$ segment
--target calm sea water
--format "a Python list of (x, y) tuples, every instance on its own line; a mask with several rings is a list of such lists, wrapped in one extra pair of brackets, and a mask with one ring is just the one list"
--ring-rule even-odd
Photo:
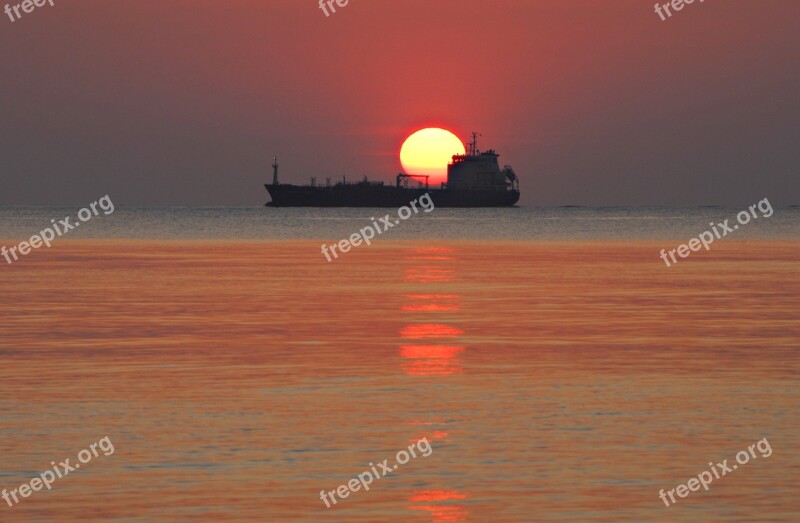
[[(108, 435), (116, 448), (11, 508), (0, 499), (0, 521), (240, 521), (309, 522), (760, 521), (796, 521), (800, 515), (800, 422), (798, 415), (800, 360), (800, 217), (797, 209), (780, 209), (667, 269), (657, 254), (706, 230), (708, 222), (733, 218), (738, 209), (570, 209), (440, 210), (411, 219), (385, 233), (372, 247), (360, 247), (329, 264), (319, 252), (320, 240), (341, 240), (369, 223), (372, 211), (258, 209), (122, 209), (84, 224), (79, 231), (0, 270), (0, 489), (12, 490), (51, 467)], [(424, 436), (434, 449), (328, 509), (320, 499), (320, 490), (330, 491)], [(765, 437), (774, 449), (667, 509), (657, 495), (687, 481)], [(76, 209), (10, 208), (0, 209), (0, 243), (34, 234), (53, 219), (76, 214)]]
[[(540, 208), (520, 207), (503, 209), (436, 209), (428, 213), (420, 212), (387, 231), (385, 238), (396, 240), (503, 240), (507, 241), (616, 239), (621, 240), (678, 239), (685, 241), (709, 229), (709, 222), (719, 223), (728, 218), (733, 226), (740, 208), (711, 207), (686, 209), (674, 208)], [(158, 209), (118, 208), (110, 215), (101, 214), (82, 228), (69, 233), (69, 238), (200, 239), (343, 239), (388, 213), (397, 221), (396, 209), (321, 209), (293, 208), (279, 209), (260, 207), (255, 208), (168, 208)], [(49, 225), (51, 220), (71, 216), (73, 223), (80, 208), (16, 207), (0, 207), (0, 238), (26, 238)], [(771, 217), (765, 219), (757, 209), (758, 217), (729, 237), (739, 239), (800, 239), (800, 207), (775, 209)]]

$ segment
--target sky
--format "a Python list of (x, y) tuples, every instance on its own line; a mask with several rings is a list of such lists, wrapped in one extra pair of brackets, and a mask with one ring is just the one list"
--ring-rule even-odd
[(472, 130), (481, 132), (480, 147), (495, 149), (520, 177), (521, 205), (747, 206), (767, 196), (775, 206), (800, 204), (800, 30), (800, 2), (789, 0), (697, 0), (663, 22), (649, 0), (352, 0), (327, 18), (315, 0), (55, 0), (13, 22), (0, 14), (0, 205), (84, 205), (107, 193), (118, 206), (252, 206), (269, 201), (263, 184), (271, 179), (272, 156), (278, 155), (282, 183), (308, 183), (310, 177), (393, 179), (400, 170), (399, 151), (405, 137), (431, 124), (452, 130), (466, 142)]

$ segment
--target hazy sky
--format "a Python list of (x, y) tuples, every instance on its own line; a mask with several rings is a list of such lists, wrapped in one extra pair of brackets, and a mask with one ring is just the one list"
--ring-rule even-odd
[(698, 0), (662, 23), (651, 0), (356, 0), (327, 19), (314, 0), (56, 0), (13, 23), (0, 12), (0, 204), (84, 205), (108, 193), (117, 205), (261, 205), (269, 199), (262, 184), (271, 178), (271, 156), (279, 155), (282, 182), (307, 183), (309, 177), (367, 176), (392, 181), (400, 168), (398, 152), (404, 138), (429, 123), (448, 127), (465, 139), (473, 129), (482, 133), (482, 146), (495, 148), (521, 177), (522, 205), (749, 205), (767, 196), (774, 205), (800, 204), (800, 30), (800, 2), (793, 0)]

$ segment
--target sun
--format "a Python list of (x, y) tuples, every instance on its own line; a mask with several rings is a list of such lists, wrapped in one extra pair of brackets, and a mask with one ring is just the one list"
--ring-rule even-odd
[(431, 185), (445, 182), (447, 177), (447, 166), (454, 154), (465, 155), (465, 148), (463, 143), (456, 135), (449, 131), (441, 128), (425, 128), (414, 133), (405, 140), (400, 152), (400, 160), (406, 174), (425, 175), (430, 176), (429, 182)]

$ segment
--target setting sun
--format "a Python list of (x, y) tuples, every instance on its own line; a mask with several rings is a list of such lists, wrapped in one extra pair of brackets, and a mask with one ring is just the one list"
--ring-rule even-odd
[(454, 154), (465, 155), (465, 147), (461, 140), (452, 132), (439, 128), (427, 128), (415, 132), (405, 140), (400, 152), (400, 161), (407, 174), (424, 175), (430, 176), (430, 184), (436, 184), (446, 181), (447, 173), (447, 166)]

